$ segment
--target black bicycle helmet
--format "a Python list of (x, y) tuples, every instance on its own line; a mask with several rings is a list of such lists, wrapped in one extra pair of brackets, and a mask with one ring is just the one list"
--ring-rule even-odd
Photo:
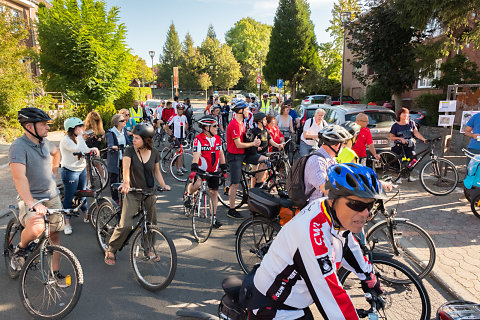
[(353, 136), (344, 127), (337, 125), (329, 125), (321, 130), (318, 134), (319, 139), (319, 143), (331, 146), (331, 145), (335, 145), (339, 143), (343, 143), (353, 138)]
[(132, 131), (132, 134), (135, 134), (140, 136), (144, 138), (152, 138), (154, 134), (154, 129), (152, 125), (145, 123), (140, 123), (136, 125), (135, 125)]
[(266, 119), (266, 114), (262, 112), (259, 112), (255, 114), (254, 117), (254, 122), (256, 123), (264, 119), (265, 117)]
[(217, 121), (214, 116), (210, 115), (207, 115), (198, 120), (198, 122), (197, 122), (200, 129), (206, 129), (204, 128), (212, 125), (217, 124)]
[(18, 111), (18, 115), (17, 118), (19, 122), (22, 126), (26, 123), (47, 122), (52, 120), (48, 114), (44, 111), (40, 109), (32, 107), (26, 107)]

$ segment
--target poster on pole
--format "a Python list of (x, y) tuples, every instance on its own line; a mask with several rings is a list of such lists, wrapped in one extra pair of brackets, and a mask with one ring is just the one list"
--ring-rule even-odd
[(179, 80), (178, 67), (173, 67), (174, 84), (174, 88), (179, 88)]
[(463, 111), (461, 120), (460, 133), (464, 133), (465, 131), (466, 126), (468, 122), (472, 116), (478, 113), (480, 113), (480, 111), (475, 111), (471, 110), (469, 111)]
[(440, 101), (439, 104), (439, 112), (455, 112), (456, 110), (456, 100), (446, 100), (444, 101)]
[(449, 126), (453, 126), (455, 115), (439, 115), (438, 126), (442, 126), (446, 127)]

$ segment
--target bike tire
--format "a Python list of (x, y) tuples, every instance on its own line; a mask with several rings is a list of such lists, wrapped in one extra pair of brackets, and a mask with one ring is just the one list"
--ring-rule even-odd
[(480, 218), (480, 194), (479, 194), (472, 199), (470, 205), (471, 203), (471, 210), (477, 218)]
[[(36, 319), (62, 319), (74, 309), (80, 297), (84, 281), (83, 272), (79, 261), (76, 257), (69, 249), (59, 246), (47, 245), (43, 250), (41, 258), (41, 251), (37, 250), (30, 255), (22, 270), (20, 278), (20, 297), (24, 306), (30, 315)], [(66, 287), (62, 288), (58, 285), (53, 276), (53, 271), (50, 267), (53, 254), (59, 255), (59, 260), (60, 272), (66, 277)], [(71, 298), (66, 298), (67, 294)], [(45, 282), (42, 278), (46, 278)]]
[[(381, 281), (382, 288), (385, 293), (381, 296), (387, 301), (385, 309), (385, 317), (380, 319), (385, 319), (394, 320), (398, 319), (421, 320), (430, 320), (431, 310), (430, 300), (427, 291), (423, 285), (422, 280), (410, 269), (404, 264), (388, 255), (383, 254), (373, 253), (372, 262), (375, 271), (380, 273), (377, 276)], [(365, 298), (365, 294), (362, 290), (360, 280), (356, 275), (342, 267), (337, 273), (340, 282), (348, 293), (355, 307), (367, 310), (371, 307)], [(417, 310), (420, 306), (421, 310)]]
[[(171, 160), (170, 163), (170, 172), (173, 177), (178, 181), (182, 182), (186, 182), (188, 178), (188, 173), (182, 173), (181, 176), (178, 172), (177, 174), (176, 164), (175, 164), (180, 154), (175, 154)], [(188, 168), (188, 170), (189, 170), (193, 161), (193, 155), (189, 153), (183, 153), (182, 165), (184, 168)]]
[[(141, 286), (150, 291), (157, 291), (166, 288), (171, 282), (175, 276), (177, 265), (177, 253), (173, 242), (167, 234), (155, 226), (149, 226), (146, 234), (141, 230), (135, 234), (131, 247), (130, 256), (131, 267), (136, 280)], [(146, 252), (146, 247), (154, 252), (155, 258), (149, 258), (147, 254), (151, 251)], [(157, 257), (159, 260), (155, 261)]]
[[(375, 241), (374, 252), (389, 254), (393, 255), (396, 259), (407, 265), (411, 269), (422, 279), (430, 273), (434, 266), (436, 259), (436, 249), (433, 241), (426, 231), (417, 225), (409, 221), (402, 219), (393, 219), (392, 229), (394, 240), (392, 241), (387, 221), (383, 221), (378, 223), (368, 230), (366, 237), (367, 244), (372, 247)], [(394, 243), (396, 250), (394, 250), (392, 242)]]
[(169, 169), (169, 165), (171, 160), (171, 152), (171, 147), (170, 147), (167, 146), (163, 148), (160, 154), (160, 168), (163, 174), (167, 173)]
[(194, 209), (192, 213), (192, 226), (193, 234), (198, 243), (202, 243), (206, 241), (209, 237), (211, 233), (213, 225), (213, 209), (212, 202), (208, 193), (208, 191), (200, 193), (200, 197), (195, 197), (195, 202)]
[(385, 151), (380, 153), (379, 154), (380, 158), (379, 163), (379, 168), (377, 168), (377, 172), (379, 177), (381, 177), (385, 175), (391, 177), (392, 181), (396, 181), (400, 178), (402, 165), (398, 155), (390, 151)]
[(113, 234), (115, 227), (118, 225), (120, 216), (116, 209), (107, 201), (100, 204), (97, 212), (96, 225), (96, 237), (100, 250), (104, 253), (108, 248), (110, 239)]
[(247, 219), (247, 222), (242, 223), (236, 233), (235, 245), (235, 249), (237, 260), (243, 272), (247, 274), (251, 271), (255, 264), (260, 263), (267, 252), (271, 243), (280, 230), (281, 227), (279, 223), (266, 218), (264, 217), (258, 216)]
[(437, 158), (430, 160), (424, 164), (420, 171), (420, 180), (421, 184), (426, 191), (434, 195), (441, 196), (447, 195), (454, 191), (459, 181), (459, 174), (454, 164), (449, 160), (442, 158)]
[(100, 158), (92, 158), (91, 161), (91, 168), (90, 185), (92, 190), (98, 193), (105, 189), (109, 182), (109, 178), (108, 169), (104, 161)]
[(216, 316), (206, 313), (198, 311), (189, 310), (183, 309), (181, 309), (176, 312), (176, 319), (179, 320), (219, 320), (218, 316)]
[(12, 279), (16, 279), (20, 274), (20, 270), (16, 270), (11, 267), (11, 259), (14, 253), (16, 247), (18, 243), (20, 243), (21, 234), (23, 227), (15, 216), (9, 220), (5, 231), (4, 244), (4, 252), (5, 268), (9, 277)]
[[(235, 209), (238, 209), (244, 205), (247, 201), (247, 192), (246, 187), (243, 181), (241, 181), (238, 186), (236, 194), (235, 203)], [(226, 186), (227, 182), (223, 179), (222, 182), (219, 187), (218, 195), (218, 199), (223, 206), (227, 208), (230, 208), (229, 197), (229, 186)]]

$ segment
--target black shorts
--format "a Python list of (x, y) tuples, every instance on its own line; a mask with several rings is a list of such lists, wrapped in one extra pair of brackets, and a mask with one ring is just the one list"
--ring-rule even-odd
[(232, 184), (236, 184), (240, 183), (241, 178), (241, 174), (242, 164), (244, 162), (248, 164), (252, 164), (254, 165), (258, 164), (259, 159), (261, 155), (259, 154), (248, 154), (250, 155), (242, 154), (235, 154), (227, 153), (227, 162), (229, 166), (229, 170), (230, 182)]
[[(209, 177), (206, 179), (208, 188), (213, 191), (217, 191), (219, 189), (220, 181), (220, 177)], [(199, 179), (201, 178), (197, 175), (195, 178), (195, 182)]]

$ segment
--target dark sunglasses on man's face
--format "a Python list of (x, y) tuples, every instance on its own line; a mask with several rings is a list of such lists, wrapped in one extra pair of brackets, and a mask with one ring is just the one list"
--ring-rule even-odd
[(126, 122), (126, 120), (119, 120), (119, 122)]
[(348, 201), (346, 203), (347, 206), (351, 209), (358, 212), (362, 212), (366, 209), (369, 211), (373, 208), (375, 201), (369, 202), (368, 203), (356, 200), (354, 200), (348, 199)]

